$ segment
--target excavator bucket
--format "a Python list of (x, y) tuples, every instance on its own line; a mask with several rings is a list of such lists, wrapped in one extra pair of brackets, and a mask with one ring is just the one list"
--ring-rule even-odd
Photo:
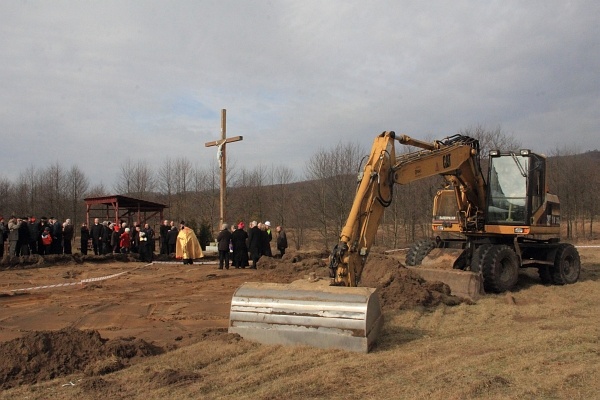
[(484, 294), (483, 285), (483, 278), (481, 274), (469, 271), (465, 271), (453, 268), (457, 260), (463, 253), (463, 249), (434, 248), (423, 260), (419, 266), (409, 267), (424, 279), (431, 282), (438, 281), (445, 283), (449, 286), (453, 295), (470, 299), (475, 301)]
[(324, 348), (332, 348), (367, 353), (376, 341), (383, 324), (383, 318), (376, 289), (361, 287), (345, 287), (331, 286), (324, 280), (313, 282), (303, 280), (285, 284), (248, 282), (239, 287), (233, 295), (230, 313), (229, 332), (239, 334), (246, 339), (266, 344), (299, 345), (306, 345)]

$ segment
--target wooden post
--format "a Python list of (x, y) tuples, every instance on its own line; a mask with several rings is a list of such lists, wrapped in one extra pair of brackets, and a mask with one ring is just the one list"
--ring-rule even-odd
[(226, 201), (226, 144), (229, 143), (243, 140), (243, 136), (237, 136), (230, 138), (226, 138), (226, 109), (221, 109), (221, 139), (216, 141), (206, 142), (205, 147), (217, 146), (218, 148), (217, 156), (219, 160), (220, 174), (220, 223), (218, 229), (220, 230), (222, 225), (226, 219), (225, 205)]

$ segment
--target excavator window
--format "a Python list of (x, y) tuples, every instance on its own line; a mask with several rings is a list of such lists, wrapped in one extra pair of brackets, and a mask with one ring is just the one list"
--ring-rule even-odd
[(529, 188), (530, 186), (531, 210), (533, 214), (536, 210), (543, 205), (544, 198), (545, 182), (545, 159), (536, 155), (532, 155), (531, 160), (530, 183)]
[(529, 158), (511, 153), (497, 156), (490, 159), (489, 181), (488, 192), (489, 190), (488, 203), (487, 223), (492, 224), (526, 224), (527, 188), (527, 175), (526, 173), (529, 169)]
[(458, 207), (454, 190), (449, 189), (439, 190), (434, 207), (434, 220), (439, 221), (449, 220), (453, 221), (457, 220)]

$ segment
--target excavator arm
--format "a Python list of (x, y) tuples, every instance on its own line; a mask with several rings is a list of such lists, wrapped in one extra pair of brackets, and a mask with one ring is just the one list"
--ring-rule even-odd
[[(398, 136), (392, 131), (385, 131), (374, 140), (370, 155), (359, 178), (358, 188), (346, 223), (341, 232), (339, 243), (334, 247), (330, 260), (330, 277), (334, 286), (358, 286), (364, 265), (378, 228), (384, 211), (392, 202), (394, 184), (406, 184), (435, 175), (442, 175), (454, 188), (459, 206), (459, 210), (463, 215), (465, 221), (475, 219), (478, 212), (484, 209), (485, 187), (478, 161), (478, 142), (471, 138), (459, 135), (430, 143), (417, 140), (405, 135)], [(416, 146), (424, 150), (408, 153), (396, 158), (394, 144), (395, 140), (404, 145)], [(463, 229), (469, 229), (466, 221)]]

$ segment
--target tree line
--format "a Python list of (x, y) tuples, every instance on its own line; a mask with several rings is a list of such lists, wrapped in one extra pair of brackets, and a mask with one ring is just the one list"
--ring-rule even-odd
[[(32, 166), (21, 172), (14, 182), (0, 176), (0, 214), (6, 218), (11, 215), (55, 216), (61, 220), (68, 218), (77, 226), (87, 218), (83, 198), (118, 194), (166, 204), (165, 218), (190, 221), (192, 225), (209, 227), (216, 233), (219, 229), (219, 167), (215, 161), (203, 169), (185, 158), (167, 158), (154, 165), (144, 161), (127, 159), (121, 166), (113, 187), (107, 188), (103, 184), (92, 185), (83, 171), (76, 166), (66, 168), (58, 162), (39, 169)], [(300, 248), (309, 243), (320, 243), (324, 249), (329, 249), (336, 243), (353, 201), (362, 158), (370, 152), (354, 143), (340, 142), (331, 148), (317, 150), (307, 161), (303, 171), (298, 174), (286, 166), (269, 166), (259, 165), (253, 168), (237, 167), (234, 161), (229, 163), (227, 173), (228, 181), (226, 209), (227, 223), (234, 224), (240, 221), (268, 221), (287, 227), (290, 245)], [(594, 151), (578, 154), (567, 149), (557, 149), (548, 155), (548, 180), (550, 191), (558, 195), (561, 201), (561, 218), (565, 228), (565, 238), (569, 240), (592, 238), (594, 234), (594, 224), (599, 211), (600, 152)], [(429, 235), (433, 197), (444, 181), (438, 177), (433, 177), (394, 187), (394, 202), (386, 209), (376, 241), (390, 247), (399, 246)], [(504, 133), (500, 128), (492, 129), (477, 126), (459, 132), (479, 140), (484, 160), (491, 149), (519, 149), (522, 145), (517, 139)], [(398, 154), (416, 150), (406, 146), (395, 146)]]

